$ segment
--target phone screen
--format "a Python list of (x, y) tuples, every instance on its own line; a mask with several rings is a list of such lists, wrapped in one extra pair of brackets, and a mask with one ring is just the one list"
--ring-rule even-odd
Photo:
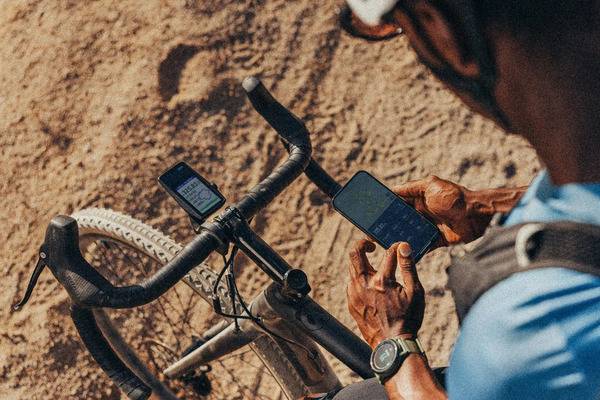
[(355, 225), (374, 239), (382, 246), (387, 249), (393, 244), (402, 241), (407, 242), (411, 245), (415, 261), (419, 259), (439, 237), (439, 232), (436, 226), (375, 178), (365, 171), (358, 171), (333, 199), (334, 208), (347, 218)]

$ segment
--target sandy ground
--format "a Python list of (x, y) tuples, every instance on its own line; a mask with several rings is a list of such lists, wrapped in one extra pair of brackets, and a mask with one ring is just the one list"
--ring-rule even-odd
[[(109, 207), (131, 214), (185, 242), (190, 235), (185, 216), (159, 187), (155, 180), (161, 171), (176, 161), (185, 160), (215, 182), (232, 202), (286, 157), (275, 135), (249, 106), (238, 84), (245, 75), (258, 74), (280, 99), (308, 122), (317, 158), (332, 175), (343, 181), (360, 169), (367, 169), (391, 186), (434, 173), (474, 188), (527, 185), (539, 167), (535, 154), (525, 142), (498, 132), (493, 125), (470, 113), (421, 66), (403, 37), (385, 44), (360, 43), (344, 35), (335, 25), (335, 2), (272, 0), (178, 0), (144, 1), (0, 0), (0, 225), (0, 399), (119, 398), (81, 346), (67, 313), (67, 296), (48, 271), (43, 274), (29, 306), (18, 314), (9, 309), (23, 292), (47, 223), (54, 215), (90, 206)], [(307, 271), (314, 289), (313, 296), (344, 322), (355, 327), (346, 310), (347, 253), (360, 233), (334, 212), (310, 183), (302, 177), (257, 218), (256, 229), (293, 264)], [(446, 364), (457, 329), (451, 296), (445, 289), (448, 252), (442, 249), (426, 257), (419, 265), (428, 300), (422, 340), (434, 365)], [(256, 272), (248, 284), (258, 288), (268, 281)], [(346, 382), (352, 378), (337, 365)]]

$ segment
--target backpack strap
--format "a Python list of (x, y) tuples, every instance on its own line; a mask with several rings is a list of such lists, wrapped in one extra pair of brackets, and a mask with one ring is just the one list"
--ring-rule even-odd
[(453, 265), (448, 269), (449, 277), (448, 285), (454, 296), (459, 320), (462, 321), (473, 304), (487, 291), (500, 282), (517, 273), (536, 269), (556, 267), (565, 268), (600, 277), (600, 226), (565, 221), (550, 223), (530, 223), (517, 225), (506, 228), (496, 227), (489, 230), (481, 242), (474, 250), (461, 259), (453, 261)]

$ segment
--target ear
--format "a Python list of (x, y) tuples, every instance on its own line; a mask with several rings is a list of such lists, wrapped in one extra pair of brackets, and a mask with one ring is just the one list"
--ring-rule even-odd
[[(418, 1), (414, 6), (415, 17), (418, 19), (424, 32), (415, 32), (412, 39), (421, 43), (415, 43), (419, 49), (426, 49), (423, 36), (426, 36), (442, 58), (458, 73), (466, 77), (473, 78), (479, 76), (480, 70), (476, 62), (465, 54), (464, 47), (460, 42), (460, 36), (454, 25), (450, 23), (446, 15), (437, 7), (429, 2), (423, 1)], [(424, 51), (435, 64), (441, 61)]]

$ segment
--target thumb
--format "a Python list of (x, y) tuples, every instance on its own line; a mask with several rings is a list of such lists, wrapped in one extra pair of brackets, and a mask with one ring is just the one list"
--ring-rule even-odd
[(397, 263), (405, 290), (410, 293), (414, 293), (417, 289), (421, 288), (421, 283), (420, 283), (415, 263), (412, 258), (412, 250), (409, 244), (405, 242), (401, 242), (397, 248)]
[(417, 180), (415, 181), (410, 181), (395, 187), (394, 187), (393, 191), (398, 195), (406, 199), (417, 198), (423, 196), (425, 191), (427, 188), (427, 182), (424, 180)]

